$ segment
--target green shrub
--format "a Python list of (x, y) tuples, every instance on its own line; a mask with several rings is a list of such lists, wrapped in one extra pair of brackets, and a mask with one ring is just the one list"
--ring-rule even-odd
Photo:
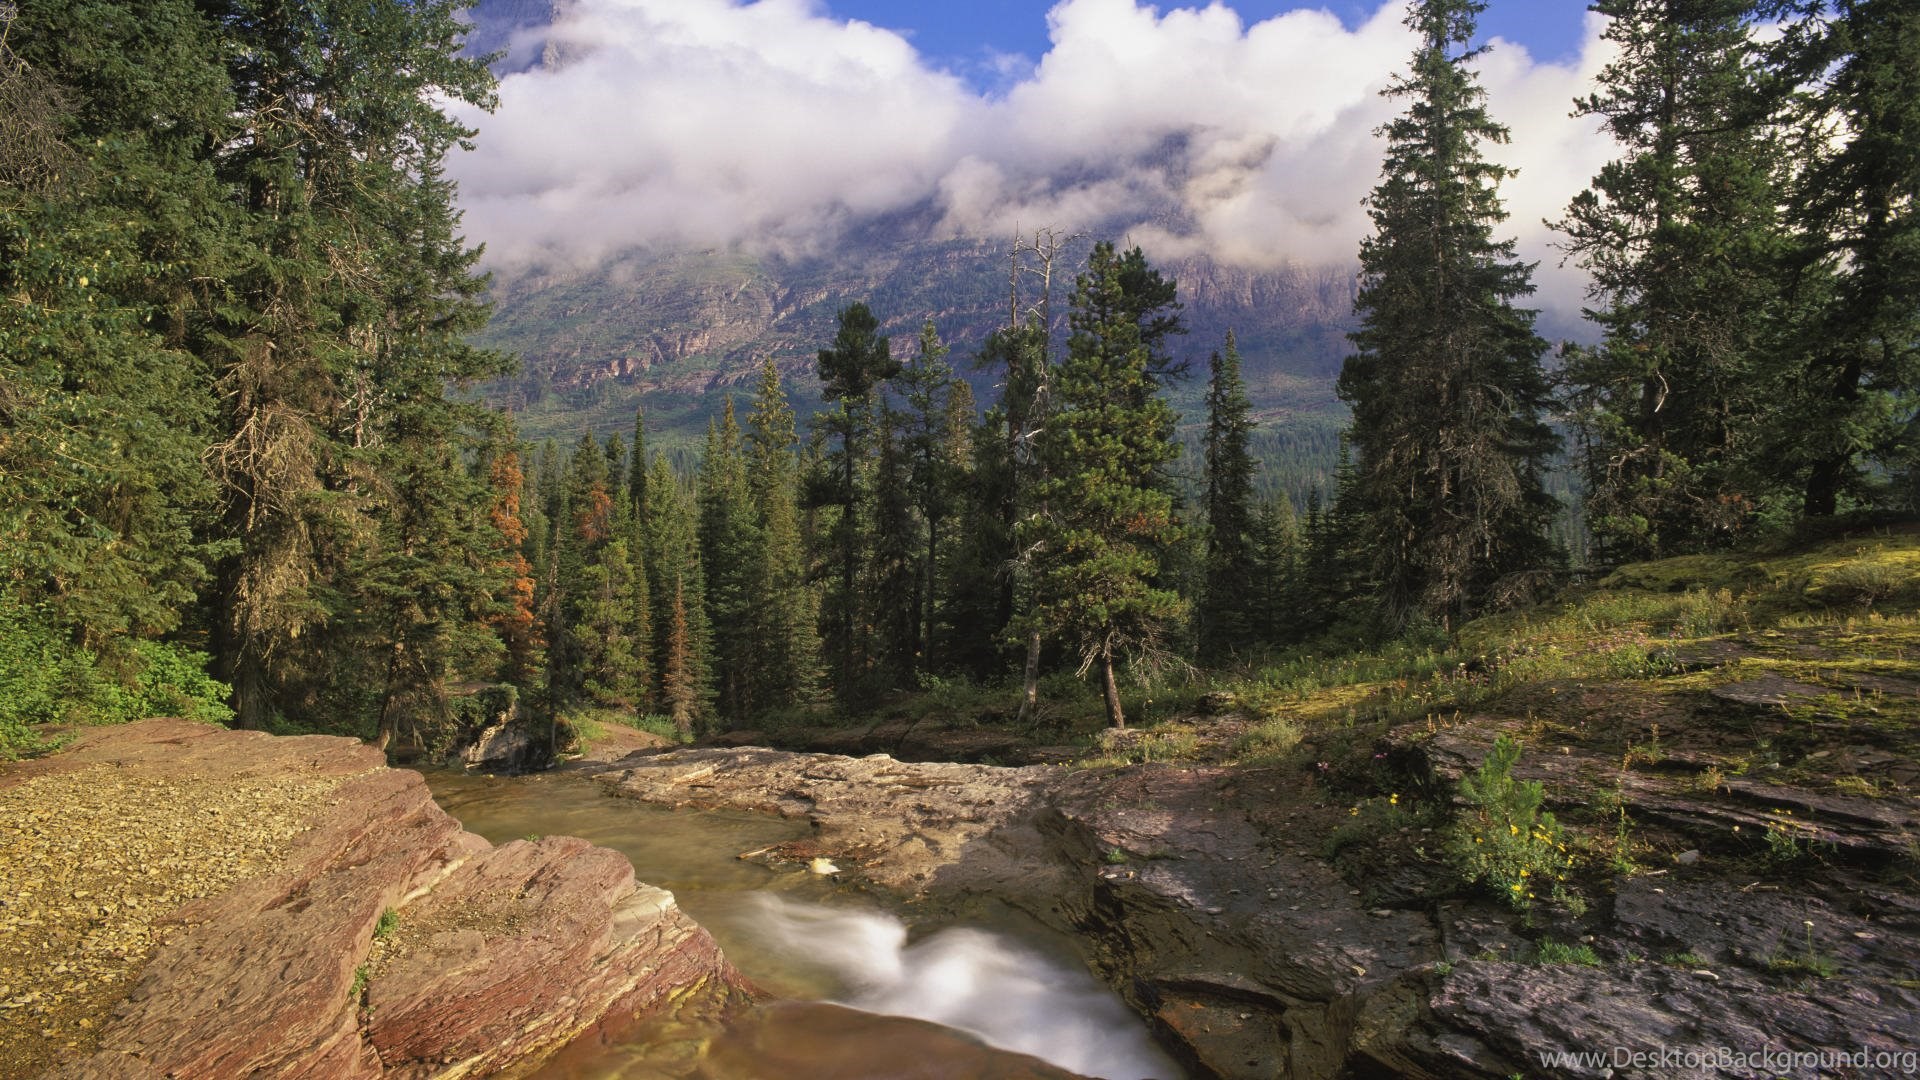
[(207, 655), (166, 642), (126, 641), (111, 661), (78, 646), (21, 609), (0, 609), (0, 759), (44, 750), (41, 739), (29, 727), (38, 724), (119, 724), (155, 716), (174, 716), (201, 722), (225, 723), (233, 716), (225, 701), (230, 689), (207, 674)]
[(1274, 764), (1285, 758), (1301, 741), (1302, 733), (1297, 723), (1290, 717), (1273, 717), (1251, 725), (1235, 742), (1234, 752), (1243, 764), (1257, 765)]
[(1542, 965), (1559, 964), (1571, 964), (1585, 966), (1600, 966), (1601, 960), (1591, 947), (1584, 944), (1571, 945), (1551, 940), (1543, 940), (1536, 944), (1535, 962)]
[(1456, 869), (1468, 883), (1479, 885), (1523, 911), (1538, 894), (1563, 894), (1567, 872), (1572, 862), (1561, 828), (1551, 813), (1542, 809), (1544, 790), (1538, 781), (1516, 781), (1511, 774), (1521, 752), (1520, 743), (1503, 734), (1477, 772), (1460, 781), (1460, 794), (1467, 805), (1448, 832), (1447, 852)]

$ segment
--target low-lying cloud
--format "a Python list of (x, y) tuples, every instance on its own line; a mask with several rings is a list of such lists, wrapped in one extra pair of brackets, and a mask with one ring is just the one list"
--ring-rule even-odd
[[(635, 247), (743, 245), (801, 252), (827, 250), (847, 228), (890, 215), (932, 235), (1002, 236), (1043, 225), (1124, 233), (1164, 258), (1201, 251), (1245, 267), (1351, 261), (1368, 225), (1361, 199), (1377, 180), (1382, 146), (1374, 131), (1401, 107), (1379, 95), (1415, 45), (1392, 1), (1351, 31), (1326, 11), (1296, 11), (1250, 25), (1222, 4), (1162, 11), (1130, 0), (1062, 0), (1048, 13), (1051, 49), (1023, 74), (1015, 68), (993, 94), (927, 62), (903, 36), (862, 23), (837, 21), (811, 0), (573, 0), (546, 33), (548, 63), (503, 78), (497, 113), (475, 117), (480, 147), (454, 163), (470, 238), (487, 243), (491, 265), (506, 272), (537, 263), (589, 265)], [(1522, 171), (1502, 188), (1524, 254), (1557, 264), (1542, 217), (1555, 217), (1611, 152), (1592, 121), (1567, 115), (1604, 60), (1593, 15), (1584, 49), (1572, 64), (1537, 64), (1520, 47), (1499, 41), (1478, 63), (1495, 117), (1512, 128), (1513, 142), (1488, 153)], [(1548, 274), (1542, 299), (1557, 305), (1578, 301), (1572, 275)]]

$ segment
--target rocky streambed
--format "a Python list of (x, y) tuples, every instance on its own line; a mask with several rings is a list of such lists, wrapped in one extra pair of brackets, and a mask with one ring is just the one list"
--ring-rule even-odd
[[(1898, 877), (1874, 870), (1901, 856), (1888, 837), (1915, 835), (1912, 805), (1829, 800), (1804, 809), (1806, 828), (1844, 828), (1859, 843), (1880, 843), (1867, 862), (1795, 875), (1756, 876), (1738, 860), (1700, 859), (1693, 849), (1729, 825), (1703, 811), (1702, 835), (1665, 838), (1684, 858), (1622, 878), (1587, 912), (1542, 909), (1532, 916), (1462, 895), (1438, 856), (1439, 839), (1410, 826), (1378, 845), (1330, 857), (1325, 843), (1353, 811), (1299, 771), (1158, 765), (1101, 770), (901, 762), (883, 754), (859, 757), (716, 747), (644, 753), (587, 770), (616, 794), (663, 806), (744, 808), (809, 821), (813, 831), (756, 857), (796, 861), (820, 858), (920, 903), (952, 907), (991, 897), (1090, 942), (1097, 966), (1197, 1076), (1235, 1077), (1604, 1075), (1800, 1077), (1901, 1075), (1920, 1050), (1920, 904)], [(1484, 757), (1490, 731), (1429, 739), (1412, 730), (1394, 733), (1381, 750), (1437, 788)], [(1685, 823), (1686, 786), (1671, 783), (1628, 795)], [(1542, 962), (1546, 936), (1588, 943), (1582, 964)]]
[[(1092, 964), (1196, 1077), (1759, 1076), (1901, 1076), (1920, 1044), (1920, 911), (1910, 872), (1913, 802), (1693, 781), (1683, 770), (1625, 770), (1571, 745), (1524, 761), (1564, 811), (1608, 796), (1628, 809), (1660, 856), (1604, 884), (1584, 912), (1544, 905), (1528, 915), (1463, 894), (1419, 818), (1357, 844), (1327, 844), (1358, 810), (1303, 768), (1150, 764), (1110, 769), (958, 764), (735, 747), (643, 750), (544, 779), (666, 808), (741, 811), (789, 820), (778, 840), (718, 854), (795, 873), (814, 867), (928, 913), (1012, 908), (1084, 943)], [(378, 754), (346, 739), (266, 737), (163, 720), (88, 732), (63, 753), (0, 770), (0, 1048), (0, 1075), (483, 1075), (525, 1073), (566, 1044), (565, 1059), (590, 1062), (664, 1001), (742, 1001), (751, 991), (709, 936), (617, 853), (558, 836), (488, 845), (438, 810), (418, 774), (383, 768)], [(727, 1076), (820, 1059), (814, 1047), (856, 1038), (874, 1044), (866, 1076), (909, 1065), (927, 1038), (949, 1047), (967, 1075), (1066, 1075), (1032, 1060), (991, 1054), (941, 1028), (911, 1029), (827, 1006), (764, 1009), (705, 1043), (676, 1075)], [(1366, 751), (1438, 799), (1482, 759), (1504, 720), (1390, 731)], [(1768, 874), (1740, 855), (1738, 835), (1791, 805), (1803, 833), (1827, 846), (1824, 860)], [(1582, 963), (1548, 962), (1547, 939), (1584, 946)]]

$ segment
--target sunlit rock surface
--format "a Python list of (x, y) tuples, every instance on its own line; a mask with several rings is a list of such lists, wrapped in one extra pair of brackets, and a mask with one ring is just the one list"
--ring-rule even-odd
[[(5, 940), (0, 962), (10, 963), (38, 948), (69, 970), (86, 960), (89, 941), (122, 939), (123, 966), (111, 997), (77, 995), (35, 1018), (26, 1005), (0, 1013), (7, 1071), (78, 1077), (300, 1075), (349, 1077), (501, 1074), (527, 1071), (575, 1036), (611, 1016), (635, 1016), (696, 983), (725, 989), (739, 981), (709, 936), (677, 909), (670, 894), (636, 883), (625, 857), (566, 837), (490, 846), (437, 808), (418, 774), (384, 768), (380, 753), (347, 738), (283, 738), (166, 720), (89, 731), (60, 754), (0, 771), (0, 800), (49, 792), (65, 778), (98, 777), (96, 801), (153, 785), (169, 793), (163, 804), (90, 805), (88, 784), (65, 784), (54, 816), (0, 848), (0, 875), (28, 898)], [(115, 881), (154, 881), (49, 921), (35, 918), (32, 896), (104, 896)], [(35, 863), (35, 853), (59, 839), (86, 854), (57, 866)], [(193, 840), (209, 818), (218, 837), (266, 836), (198, 852)], [(131, 845), (144, 852), (133, 866), (119, 853)]]

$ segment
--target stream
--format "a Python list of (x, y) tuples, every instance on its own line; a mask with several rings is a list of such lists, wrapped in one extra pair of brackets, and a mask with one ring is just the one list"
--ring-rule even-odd
[(612, 796), (594, 781), (559, 774), (500, 778), (449, 771), (425, 772), (436, 801), (468, 829), (495, 843), (542, 835), (573, 835), (626, 854), (641, 881), (671, 890), (684, 911), (713, 935), (735, 967), (777, 999), (717, 1026), (704, 1017), (661, 1016), (606, 1040), (571, 1048), (536, 1075), (553, 1080), (888, 1078), (1102, 1077), (1111, 1080), (1180, 1077), (1182, 1072), (1155, 1046), (1145, 1027), (1117, 995), (1089, 974), (1076, 942), (1009, 908), (980, 906), (961, 915), (921, 913), (805, 868), (773, 869), (737, 856), (808, 834), (806, 822), (735, 811), (672, 811)]

